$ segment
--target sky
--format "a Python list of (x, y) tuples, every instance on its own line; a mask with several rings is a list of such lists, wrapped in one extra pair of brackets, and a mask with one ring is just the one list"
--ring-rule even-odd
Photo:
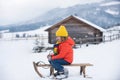
[(46, 12), (54, 8), (60, 7), (61, 8), (65, 8), (76, 5), (77, 4), (83, 4), (97, 2), (102, 1), (104, 0), (86, 0), (88, 1), (84, 0), (0, 0), (0, 25), (5, 25), (12, 24), (24, 21), (30, 20), (45, 13)]

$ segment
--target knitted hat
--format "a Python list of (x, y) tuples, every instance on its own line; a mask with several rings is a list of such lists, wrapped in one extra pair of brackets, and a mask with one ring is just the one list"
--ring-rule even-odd
[(61, 25), (57, 31), (56, 32), (56, 36), (67, 37), (68, 35), (68, 33), (65, 27), (66, 26)]

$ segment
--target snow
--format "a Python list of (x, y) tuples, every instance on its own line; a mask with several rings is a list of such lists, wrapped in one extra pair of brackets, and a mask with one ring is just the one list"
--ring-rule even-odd
[(118, 34), (120, 34), (120, 26), (116, 26), (109, 28), (105, 31), (107, 32), (104, 32), (104, 35), (108, 36)]
[(113, 26), (115, 27), (108, 28), (108, 30), (115, 31), (119, 31), (120, 30), (120, 26)]
[(0, 33), (6, 33), (10, 31), (8, 30), (4, 30), (0, 31)]
[(106, 3), (99, 5), (102, 6), (107, 6), (116, 5), (120, 5), (120, 1), (114, 1)]
[(117, 11), (113, 11), (113, 10), (108, 9), (104, 11), (106, 12), (113, 15), (118, 15), (119, 14), (119, 10), (117, 13)]
[[(90, 63), (94, 65), (94, 66), (87, 67), (87, 73), (88, 77), (93, 77), (91, 78), (83, 78), (83, 76), (80, 76), (79, 73), (79, 67), (67, 67), (69, 71), (69, 78), (65, 79), (66, 80), (104, 80), (120, 80), (120, 64), (119, 60), (120, 56), (120, 40), (113, 40), (115, 41), (103, 43), (95, 45), (90, 45), (87, 47), (84, 45), (83, 44), (81, 48), (74, 49), (74, 59), (73, 63)], [(34, 41), (36, 40), (28, 39), (26, 40), (9, 40), (3, 41), (5, 40), (0, 40), (0, 80), (51, 80), (48, 78), (40, 78), (35, 71), (32, 63), (33, 61), (37, 62), (38, 61), (42, 61), (46, 63), (48, 63), (48, 61), (46, 57), (49, 53), (49, 50), (45, 52), (37, 53), (32, 53), (32, 49), (34, 46)], [(45, 77), (49, 75), (49, 69), (47, 69), (39, 68), (39, 69)]]

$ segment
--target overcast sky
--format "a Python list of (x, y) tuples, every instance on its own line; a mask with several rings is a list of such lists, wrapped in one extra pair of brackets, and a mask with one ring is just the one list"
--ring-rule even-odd
[(0, 0), (0, 25), (5, 25), (12, 24), (23, 21), (29, 20), (36, 17), (41, 15), (42, 14), (43, 14), (49, 10), (54, 9), (52, 8), (60, 7), (64, 8), (78, 4), (83, 4), (97, 2), (102, 1), (104, 0)]

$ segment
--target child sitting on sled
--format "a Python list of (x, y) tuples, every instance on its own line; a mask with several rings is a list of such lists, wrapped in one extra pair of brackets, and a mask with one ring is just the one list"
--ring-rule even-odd
[(61, 27), (56, 31), (56, 38), (57, 42), (54, 46), (54, 51), (53, 49), (54, 54), (51, 55), (50, 53), (47, 57), (49, 62), (53, 68), (57, 71), (54, 75), (54, 77), (62, 79), (63, 78), (67, 78), (68, 76), (68, 70), (61, 65), (70, 65), (73, 61), (73, 48), (72, 47), (74, 46), (74, 42), (72, 38), (68, 36), (68, 33), (65, 27), (66, 26), (61, 25), (63, 26), (59, 26)]

